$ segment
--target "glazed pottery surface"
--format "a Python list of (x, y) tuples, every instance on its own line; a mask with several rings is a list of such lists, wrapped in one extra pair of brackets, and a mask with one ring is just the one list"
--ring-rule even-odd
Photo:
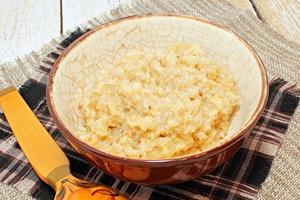
[[(106, 173), (126, 181), (147, 184), (166, 184), (186, 181), (213, 170), (230, 158), (240, 147), (259, 118), (266, 103), (268, 91), (266, 72), (260, 60), (252, 48), (243, 40), (235, 34), (225, 28), (206, 21), (200, 20), (194, 17), (165, 14), (155, 15), (148, 14), (140, 16), (133, 16), (117, 20), (101, 26), (85, 34), (67, 48), (63, 55), (58, 59), (51, 71), (47, 88), (47, 101), (51, 115), (63, 135), (77, 151)], [(207, 56), (229, 70), (236, 81), (240, 100), (239, 110), (235, 113), (226, 137), (223, 142), (212, 148), (194, 155), (185, 156), (167, 159), (153, 160), (132, 159), (111, 155), (93, 148), (73, 135), (83, 123), (78, 106), (78, 100), (83, 88), (88, 87), (97, 79), (97, 74), (102, 65), (112, 65), (130, 50), (143, 48), (144, 51), (154, 55), (161, 50), (176, 43), (184, 43), (197, 45), (206, 52)]]

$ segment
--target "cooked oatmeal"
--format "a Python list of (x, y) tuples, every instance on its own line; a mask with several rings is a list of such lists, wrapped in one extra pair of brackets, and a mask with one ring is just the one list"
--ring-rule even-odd
[(239, 99), (235, 83), (229, 71), (212, 61), (196, 46), (181, 44), (175, 44), (158, 55), (148, 55), (141, 50), (128, 53), (112, 66), (100, 66), (99, 73), (95, 82), (85, 88), (79, 101), (79, 107), (84, 123), (84, 128), (76, 133), (78, 137), (92, 146), (106, 153), (126, 157), (148, 159), (168, 158), (196, 153), (214, 146), (225, 137), (233, 114), (238, 106)]

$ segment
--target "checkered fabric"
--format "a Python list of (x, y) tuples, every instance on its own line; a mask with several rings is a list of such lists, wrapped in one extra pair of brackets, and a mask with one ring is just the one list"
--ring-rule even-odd
[[(191, 181), (175, 185), (151, 186), (143, 186), (122, 181), (108, 175), (88, 163), (73, 150), (61, 134), (52, 120), (48, 110), (45, 98), (45, 89), (48, 75), (54, 62), (69, 44), (88, 30), (77, 29), (58, 45), (55, 51), (54, 51), (44, 58), (37, 73), (20, 88), (20, 93), (42, 123), (57, 143), (64, 151), (70, 160), (72, 173), (79, 178), (103, 184), (113, 188), (131, 199), (139, 200), (153, 199), (151, 200), (192, 199), (254, 199), (262, 182), (266, 179), (276, 152), (282, 143), (290, 120), (299, 102), (299, 92), (294, 85), (287, 82), (281, 79), (274, 79), (270, 81), (270, 92), (268, 102), (262, 116), (252, 131), (247, 141), (237, 153), (231, 159), (214, 171), (206, 175), (197, 178)], [(54, 191), (39, 179), (24, 156), (4, 116), (0, 114), (0, 181), (4, 183), (12, 186), (39, 199), (52, 199), (54, 195)]]

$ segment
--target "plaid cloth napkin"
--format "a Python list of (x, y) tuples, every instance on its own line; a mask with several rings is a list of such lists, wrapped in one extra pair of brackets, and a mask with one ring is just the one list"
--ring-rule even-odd
[[(266, 179), (276, 152), (282, 143), (290, 120), (299, 102), (299, 92), (294, 85), (287, 82), (281, 79), (273, 79), (270, 83), (270, 89), (269, 100), (261, 118), (251, 133), (248, 140), (236, 154), (233, 158), (211, 173), (197, 178), (191, 181), (175, 185), (153, 186), (144, 186), (121, 181), (115, 178), (105, 174), (100, 170), (95, 168), (84, 160), (73, 150), (62, 136), (53, 122), (50, 116), (45, 99), (45, 86), (51, 67), (55, 61), (68, 45), (85, 32), (79, 28), (57, 46), (55, 51), (46, 56), (41, 64), (38, 72), (20, 88), (20, 92), (41, 122), (67, 155), (71, 163), (71, 169), (74, 175), (80, 178), (91, 181), (104, 184), (117, 190), (131, 199), (153, 199), (157, 200), (180, 199), (254, 199), (262, 182)], [(0, 115), (0, 181), (14, 187), (39, 199), (44, 200), (53, 198), (54, 192), (51, 188), (40, 180), (31, 168), (14, 137), (3, 115)]]

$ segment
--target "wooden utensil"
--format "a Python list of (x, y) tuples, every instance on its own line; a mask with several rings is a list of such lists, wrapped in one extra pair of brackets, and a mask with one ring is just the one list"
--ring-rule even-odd
[(56, 192), (55, 200), (122, 200), (127, 199), (111, 189), (101, 185), (98, 185), (80, 180), (71, 175), (68, 159), (36, 117), (18, 92), (15, 88), (10, 87), (0, 91), (0, 106), (18, 142), (30, 163), (37, 174), (42, 180), (53, 187)]

